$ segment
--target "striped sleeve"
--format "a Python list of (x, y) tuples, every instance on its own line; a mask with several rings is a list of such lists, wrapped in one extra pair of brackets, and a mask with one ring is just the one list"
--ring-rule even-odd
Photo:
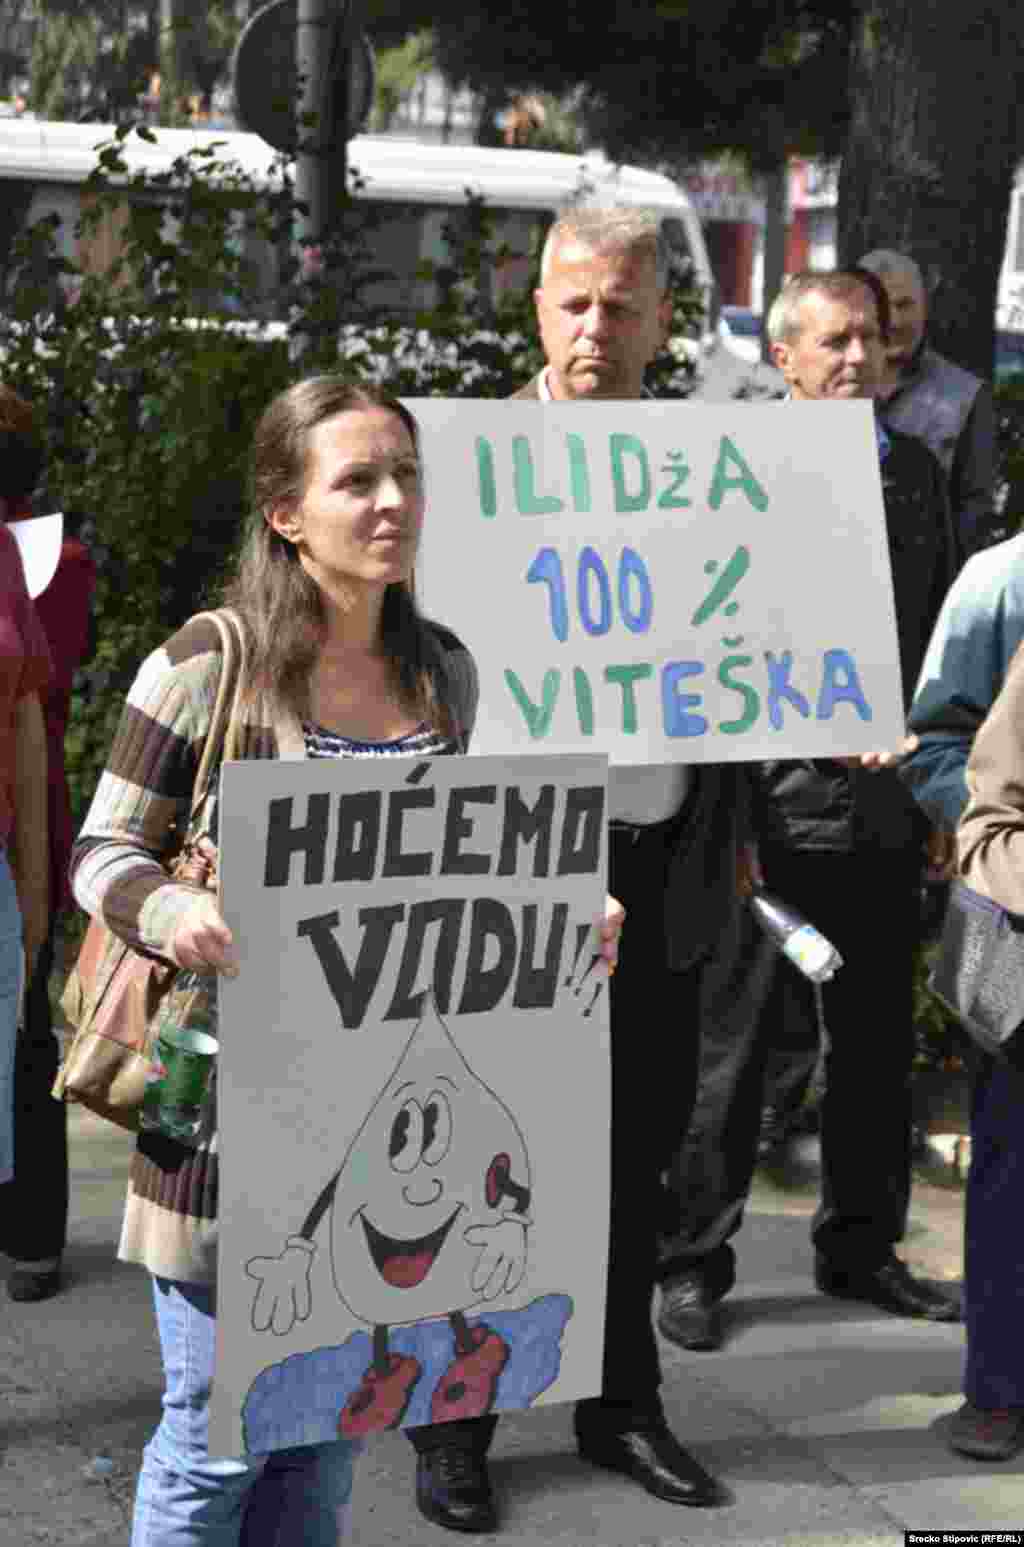
[(71, 859), (73, 893), (79, 904), (134, 947), (166, 956), (171, 937), (197, 892), (195, 888), (171, 882), (161, 861), (175, 849), (187, 823), (201, 743), (208, 727), (216, 675), (214, 656), (207, 650), (176, 661), (169, 649), (181, 636), (148, 656), (129, 691), (111, 750)]

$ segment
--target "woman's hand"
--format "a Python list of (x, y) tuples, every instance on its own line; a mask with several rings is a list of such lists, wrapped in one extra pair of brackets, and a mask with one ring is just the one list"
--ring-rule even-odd
[(170, 954), (181, 967), (197, 969), (213, 968), (229, 978), (237, 976), (239, 968), (235, 952), (233, 935), (220, 914), (215, 898), (211, 894), (197, 897), (181, 920), (170, 941)]
[(597, 921), (600, 939), (599, 952), (606, 963), (609, 976), (614, 973), (617, 962), (620, 937), (626, 914), (623, 906), (614, 898), (608, 895), (606, 901), (604, 918)]

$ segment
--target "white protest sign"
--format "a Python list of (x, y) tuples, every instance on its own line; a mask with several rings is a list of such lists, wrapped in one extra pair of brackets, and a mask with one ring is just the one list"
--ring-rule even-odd
[(692, 762), (849, 754), (896, 745), (905, 732), (889, 559), (871, 405), (865, 402), (689, 405), (685, 402), (552, 403), (409, 400), (421, 427), (427, 480), (427, 507), (419, 570), (421, 599), (427, 614), (457, 632), (481, 670), (481, 704), (473, 745), (479, 752), (602, 750), (617, 764)]
[(222, 772), (220, 847), (224, 913), (240, 946), (241, 974), (221, 987), (218, 1076), (219, 1192), (218, 1345), (210, 1446), (212, 1454), (258, 1453), (380, 1430), (587, 1396), (600, 1390), (607, 1244), (610, 1122), (606, 977), (595, 961), (593, 923), (604, 907), (607, 760), (596, 756), (231, 763)]
[(8, 522), (8, 529), (15, 538), (19, 548), (28, 594), (33, 599), (44, 592), (52, 580), (59, 562), (63, 537), (63, 514), (58, 512), (38, 517), (29, 517)]

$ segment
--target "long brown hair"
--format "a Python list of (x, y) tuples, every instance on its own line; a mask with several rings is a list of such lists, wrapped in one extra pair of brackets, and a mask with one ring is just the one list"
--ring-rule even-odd
[[(356, 386), (339, 375), (322, 375), (301, 380), (277, 396), (263, 413), (255, 431), (249, 466), (250, 510), (232, 577), (224, 591), (224, 601), (241, 615), (248, 637), (251, 691), (262, 692), (301, 715), (308, 712), (310, 678), (325, 638), (326, 618), (321, 589), (300, 563), (296, 547), (274, 530), (267, 518), (274, 509), (299, 503), (307, 483), (312, 430), (343, 412), (382, 409), (394, 414), (408, 430), (418, 454), (419, 436), (417, 422), (401, 402), (374, 386)], [(452, 734), (452, 722), (443, 693), (443, 656), (437, 638), (418, 612), (411, 582), (400, 581), (386, 587), (381, 618), (382, 644), (392, 666), (396, 688), (404, 704), (445, 734)]]

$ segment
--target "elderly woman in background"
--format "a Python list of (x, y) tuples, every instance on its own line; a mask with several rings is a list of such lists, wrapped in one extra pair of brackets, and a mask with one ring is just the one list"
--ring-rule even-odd
[[(47, 642), (28, 595), (16, 541), (0, 524), (0, 1183), (10, 1182), (14, 1174), (14, 1112), (13, 1079), (21, 990), (31, 976), (49, 930), (49, 901), (47, 835), (46, 738), (41, 699), (49, 683), (51, 671)], [(0, 450), (8, 437), (0, 429)]]
[[(1024, 1233), (1019, 1222), (1024, 1198), (1024, 1066), (979, 1055), (982, 1061), (975, 1078), (971, 1123), (972, 1153), (966, 1200), (965, 1277), (967, 1352), (964, 1385), (965, 1402), (953, 1420), (949, 1442), (958, 1452), (988, 1460), (1008, 1459), (1024, 1446), (1024, 1341), (1020, 1334), (1021, 1309), (1024, 1304)], [(968, 802), (957, 835), (960, 874), (971, 887), (1015, 914), (1024, 915), (1024, 648), (1018, 648), (1000, 692), (976, 736), (967, 767)]]
[[(39, 1301), (59, 1290), (69, 1202), (66, 1107), (50, 1097), (60, 1055), (53, 1029), (48, 986), (61, 911), (72, 901), (66, 877), (74, 830), (63, 754), (74, 672), (89, 651), (95, 567), (86, 547), (67, 531), (67, 520), (53, 577), (35, 599), (35, 610), (51, 652), (52, 677), (42, 699), (46, 736), (49, 891), (49, 925), (26, 984), (23, 1016), (17, 1039), (14, 1069), (14, 1178), (0, 1189), (0, 1249), (13, 1259), (7, 1280), (7, 1294), (14, 1301)], [(0, 384), (0, 518), (13, 528), (34, 516), (33, 498), (44, 469), (44, 454), (33, 407), (4, 384)], [(44, 845), (47, 835), (41, 830), (32, 834), (32, 844)]]
[[(248, 758), (416, 756), (464, 752), (473, 726), (477, 692), (474, 662), (452, 633), (421, 618), (413, 601), (412, 577), (425, 507), (416, 422), (402, 403), (326, 375), (295, 384), (271, 403), (257, 427), (251, 460), (252, 511), (234, 581), (226, 595), (246, 634), (248, 688), (240, 750)], [(133, 1547), (334, 1547), (348, 1507), (357, 1444), (346, 1439), (236, 1460), (211, 1461), (206, 1444), (214, 1353), (217, 1144), (212, 1122), (196, 1150), (160, 1135), (142, 1133), (134, 1160), (119, 1255), (151, 1270), (166, 1382), (163, 1419), (145, 1452), (136, 1499)], [(170, 849), (172, 825), (183, 826), (220, 673), (219, 633), (209, 620), (193, 619), (146, 661), (137, 679), (73, 859), (73, 885), (79, 902), (128, 941), (184, 967), (237, 972), (236, 944), (210, 893), (170, 881), (160, 861)], [(614, 959), (620, 909), (605, 926), (605, 955)]]

